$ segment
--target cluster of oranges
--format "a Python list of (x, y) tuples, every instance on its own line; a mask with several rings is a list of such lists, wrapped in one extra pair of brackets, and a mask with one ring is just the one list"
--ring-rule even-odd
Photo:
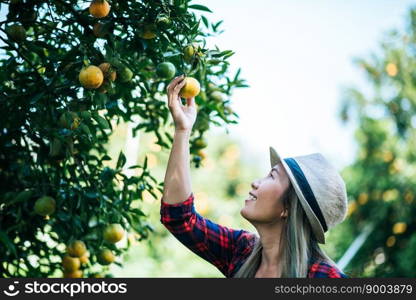
[[(99, 89), (98, 92), (105, 93), (111, 87), (111, 83), (116, 79), (116, 69), (108, 63), (104, 63), (99, 66), (90, 65), (82, 69), (79, 74), (79, 81), (84, 88), (91, 89)], [(111, 8), (109, 4), (106, 0), (93, 0), (89, 7), (89, 13), (94, 17), (100, 19), (109, 15)], [(200, 93), (200, 84), (195, 78), (187, 77), (185, 86), (181, 89), (180, 93), (181, 97), (186, 98), (194, 97)], [(169, 62), (162, 62), (157, 66), (156, 71), (157, 75), (164, 79), (169, 79), (173, 78), (176, 72), (175, 66)], [(185, 47), (183, 53), (185, 61), (191, 63), (196, 55), (202, 55), (198, 45), (193, 44)], [(152, 39), (157, 37), (155, 24), (145, 24), (139, 36), (144, 39)], [(103, 37), (107, 34), (106, 25), (98, 21), (93, 27), (93, 32), (96, 37)], [(127, 82), (131, 80), (133, 76), (132, 70), (124, 66), (120, 71), (120, 82)], [(168, 16), (160, 15), (155, 22), (162, 27), (169, 27), (171, 22)]]
[[(81, 278), (83, 275), (82, 266), (88, 264), (89, 260), (90, 254), (84, 242), (80, 240), (75, 240), (67, 245), (67, 254), (62, 258), (63, 276), (67, 278)], [(110, 244), (114, 244), (122, 240), (125, 235), (125, 231), (120, 224), (108, 224), (104, 229), (102, 235), (105, 242)], [(109, 265), (115, 261), (116, 257), (112, 250), (108, 248), (104, 247), (99, 252), (97, 255), (97, 261), (102, 265)]]
[[(133, 77), (133, 72), (127, 67), (123, 66), (116, 69), (116, 68), (107, 62), (103, 62), (98, 66), (90, 65), (83, 68), (82, 69), (79, 74), (79, 80), (81, 84), (84, 88), (91, 89), (97, 89), (101, 93), (106, 93), (109, 88), (111, 88), (111, 83), (115, 81), (116, 77), (121, 82), (129, 82)], [(117, 70), (120, 74), (117, 76)]]
[(89, 258), (89, 252), (84, 242), (80, 240), (76, 240), (71, 243), (67, 246), (67, 253), (62, 260), (63, 274), (65, 278), (80, 278), (84, 275), (81, 269), (80, 271), (81, 265), (88, 264)]
[[(104, 62), (98, 66), (93, 65), (89, 65), (83, 68), (82, 69), (79, 74), (79, 81), (84, 88), (91, 89), (97, 89), (101, 93), (106, 93), (111, 87), (111, 83), (115, 81), (117, 77), (117, 71), (119, 74), (119, 80), (122, 82), (129, 82), (133, 77), (133, 73), (127, 66), (120, 66), (116, 67), (107, 62)], [(110, 12), (111, 8), (109, 4), (106, 0), (93, 0), (89, 7), (89, 11), (92, 16), (100, 19), (106, 17)], [(93, 27), (94, 34), (98, 37), (104, 37), (106, 34), (105, 25), (102, 23), (96, 23)]]

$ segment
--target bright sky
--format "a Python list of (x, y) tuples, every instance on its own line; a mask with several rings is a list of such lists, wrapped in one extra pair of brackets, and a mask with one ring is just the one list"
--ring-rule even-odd
[[(269, 169), (268, 146), (272, 145), (284, 157), (320, 152), (325, 156), (339, 169), (350, 163), (354, 159), (355, 149), (352, 130), (343, 126), (339, 121), (337, 113), (341, 98), (341, 86), (352, 85), (366, 86), (365, 75), (351, 62), (354, 56), (367, 57), (371, 52), (376, 51), (384, 32), (394, 28), (403, 30), (410, 6), (416, 2), (408, 0), (269, 0), (254, 1), (240, 0), (196, 0), (191, 3), (207, 5), (214, 13), (206, 15), (213, 21), (224, 20), (222, 27), (224, 33), (210, 42), (218, 45), (222, 50), (229, 49), (237, 51), (230, 61), (234, 70), (241, 66), (243, 78), (247, 79), (250, 87), (236, 91), (233, 96), (232, 107), (240, 116), (239, 125), (229, 125), (230, 134), (241, 139), (243, 146), (242, 152), (258, 156), (260, 165)], [(223, 127), (214, 130), (224, 132)]]

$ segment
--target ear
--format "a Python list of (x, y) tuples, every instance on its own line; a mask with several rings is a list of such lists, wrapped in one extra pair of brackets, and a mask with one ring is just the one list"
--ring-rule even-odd
[(286, 219), (288, 216), (288, 209), (283, 209), (280, 216), (282, 219)]

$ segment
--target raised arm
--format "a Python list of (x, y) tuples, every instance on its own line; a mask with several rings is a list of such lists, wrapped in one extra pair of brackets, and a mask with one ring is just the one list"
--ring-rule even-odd
[(189, 139), (193, 125), (196, 119), (197, 111), (194, 98), (187, 99), (187, 106), (183, 105), (178, 95), (184, 84), (183, 77), (177, 77), (167, 86), (168, 104), (175, 123), (175, 131), (173, 143), (164, 180), (164, 188), (161, 203), (161, 221), (170, 232), (181, 242), (192, 251), (217, 267), (225, 276), (229, 277), (241, 263), (241, 262), (250, 252), (251, 242), (254, 236), (249, 232), (242, 230), (236, 230), (222, 226), (204, 218), (195, 211), (194, 204), (194, 196), (192, 192), (190, 173)]
[(164, 180), (163, 201), (170, 204), (180, 203), (189, 197), (191, 192), (190, 163), (190, 159), (189, 140), (193, 124), (195, 123), (197, 111), (194, 97), (187, 99), (187, 106), (183, 105), (179, 96), (179, 92), (185, 83), (183, 75), (173, 79), (167, 88), (169, 111), (170, 109), (175, 125), (175, 129), (172, 149), (169, 158), (166, 172)]

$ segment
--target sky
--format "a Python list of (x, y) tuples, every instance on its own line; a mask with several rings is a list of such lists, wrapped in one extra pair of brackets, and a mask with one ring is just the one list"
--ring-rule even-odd
[[(269, 145), (274, 147), (282, 157), (293, 157), (320, 151), (336, 168), (341, 169), (353, 161), (356, 147), (353, 135), (353, 125), (345, 126), (341, 124), (337, 113), (342, 97), (342, 87), (352, 86), (369, 88), (364, 73), (352, 63), (353, 57), (367, 57), (378, 49), (383, 33), (394, 28), (404, 30), (409, 9), (416, 1), (398, 0), (266, 0), (257, 1), (237, 0), (199, 0), (191, 2), (208, 6), (214, 12), (205, 14), (212, 21), (224, 20), (222, 27), (224, 33), (209, 40), (209, 45), (217, 45), (222, 49), (232, 49), (237, 53), (230, 58), (232, 75), (238, 67), (242, 68), (241, 77), (246, 79), (250, 87), (235, 90), (231, 101), (232, 107), (240, 116), (238, 125), (227, 125), (231, 136), (242, 141), (242, 152), (257, 159), (262, 166), (269, 169)], [(223, 128), (214, 128), (213, 132), (224, 132)]]

